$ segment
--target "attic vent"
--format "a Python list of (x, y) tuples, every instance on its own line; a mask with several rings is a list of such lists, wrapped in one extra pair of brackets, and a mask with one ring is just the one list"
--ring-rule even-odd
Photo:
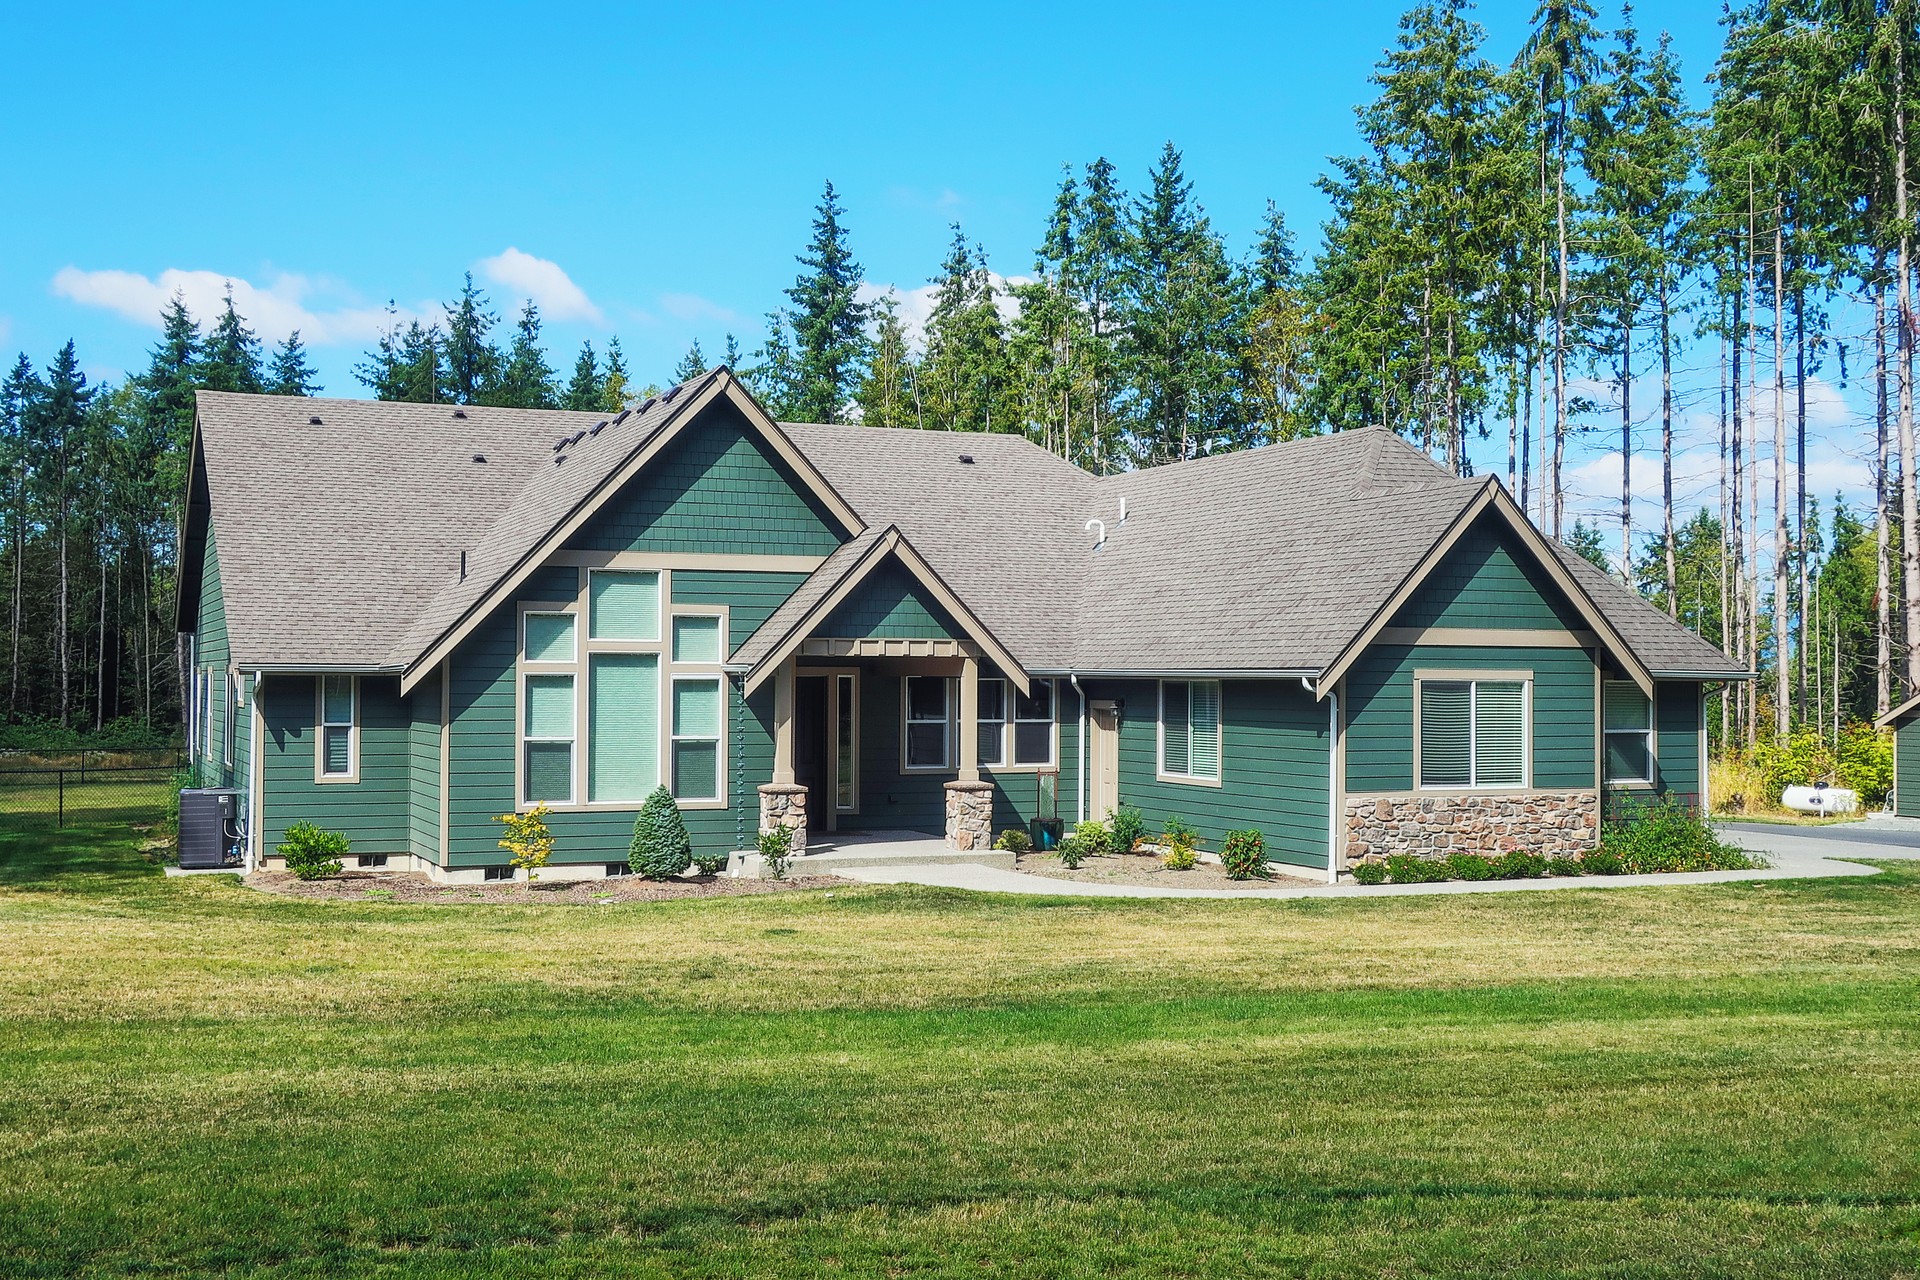
[(645, 413), (655, 405), (656, 401), (656, 397), (649, 397), (637, 407), (636, 412)]
[(310, 415), (309, 420), (308, 419), (310, 425), (322, 425), (322, 418), (318, 415)]
[(675, 385), (664, 392), (659, 399), (662, 404), (670, 403), (679, 393), (682, 389), (682, 385)]
[(487, 460), (484, 454), (477, 453), (471, 456), (474, 463), (485, 463)]
[(569, 439), (570, 444), (577, 444), (585, 438), (587, 434), (583, 429), (573, 434)]
[(613, 420), (615, 425), (625, 421), (633, 411), (628, 408), (623, 408)]
[(609, 425), (607, 421), (603, 420), (594, 424), (588, 431), (589, 436), (596, 436), (605, 428)]
[(553, 451), (557, 453), (566, 447), (570, 437), (563, 437), (555, 441), (553, 447)]
[(464, 409), (455, 408), (452, 413), (452, 418), (465, 420), (468, 416)]
[(975, 463), (975, 459), (973, 455), (969, 454), (959, 454), (958, 461), (963, 464), (971, 465)]

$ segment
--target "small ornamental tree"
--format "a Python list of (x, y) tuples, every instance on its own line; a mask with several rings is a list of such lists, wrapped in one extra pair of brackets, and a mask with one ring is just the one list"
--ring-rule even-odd
[(510, 864), (516, 869), (526, 871), (529, 882), (537, 879), (539, 871), (547, 866), (555, 841), (545, 820), (552, 810), (543, 801), (530, 811), (497, 815), (495, 820), (505, 825), (507, 833), (497, 844), (511, 853)]
[(301, 880), (311, 880), (340, 874), (343, 868), (342, 860), (350, 850), (350, 839), (342, 833), (323, 830), (311, 822), (301, 821), (288, 826), (283, 842), (275, 850), (285, 861), (286, 869)]
[(690, 838), (672, 794), (665, 786), (660, 786), (647, 797), (636, 819), (630, 849), (629, 864), (635, 873), (651, 879), (662, 880), (683, 873), (692, 864), (692, 851)]

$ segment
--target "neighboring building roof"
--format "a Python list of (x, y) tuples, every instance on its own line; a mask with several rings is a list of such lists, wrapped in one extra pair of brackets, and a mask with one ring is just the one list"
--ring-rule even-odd
[[(631, 477), (707, 404), (727, 396), (786, 459), (853, 537), (733, 656), (743, 662), (780, 645), (791, 625), (829, 597), (888, 525), (1027, 672), (1234, 672), (1318, 675), (1340, 656), (1486, 491), (1487, 481), (1457, 478), (1385, 428), (1335, 434), (1099, 478), (1014, 435), (771, 423), (725, 370), (713, 370), (593, 432), (603, 415), (465, 407), (456, 421), (453, 407), (200, 393), (199, 428), (235, 660), (243, 666), (342, 665), (422, 671), (573, 526)], [(1559, 573), (1652, 674), (1735, 679), (1745, 674), (1715, 649), (1595, 567), (1555, 544)]]

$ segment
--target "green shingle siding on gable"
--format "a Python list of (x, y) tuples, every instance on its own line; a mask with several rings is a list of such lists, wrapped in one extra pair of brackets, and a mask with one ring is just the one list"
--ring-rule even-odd
[(441, 672), (435, 672), (423, 680), (409, 697), (409, 829), (411, 849), (415, 856), (438, 862), (440, 853)]
[(1532, 671), (1532, 786), (1534, 790), (1592, 789), (1595, 785), (1596, 725), (1595, 665), (1589, 653), (1582, 649), (1375, 645), (1350, 669), (1345, 681), (1345, 729), (1346, 791), (1351, 794), (1402, 793), (1414, 790), (1413, 686), (1415, 669), (1528, 670)]
[(1154, 681), (1084, 682), (1090, 699), (1121, 701), (1118, 792), (1121, 804), (1140, 807), (1149, 832), (1158, 831), (1168, 816), (1179, 816), (1199, 830), (1206, 851), (1219, 853), (1227, 831), (1251, 828), (1263, 832), (1269, 860), (1321, 870), (1327, 866), (1330, 729), (1328, 704), (1316, 701), (1295, 681), (1227, 680), (1221, 686), (1221, 786), (1160, 781), (1158, 777), (1158, 683)]
[(1514, 535), (1491, 517), (1484, 516), (1467, 531), (1392, 620), (1392, 627), (1415, 627), (1538, 629), (1577, 629), (1585, 625), (1579, 615), (1533, 563)]
[(967, 634), (903, 565), (891, 560), (873, 571), (814, 631), (818, 636), (840, 638), (965, 639)]
[(355, 854), (402, 854), (412, 852), (410, 752), (411, 714), (396, 677), (359, 677), (359, 776), (356, 782), (319, 782), (315, 781), (316, 693), (314, 676), (274, 674), (264, 680), (260, 705), (265, 725), (263, 853), (270, 856), (289, 826), (302, 820), (348, 835)]
[(842, 541), (834, 520), (732, 406), (716, 406), (649, 464), (644, 473), (589, 521), (568, 546), (576, 550), (808, 555), (829, 555)]

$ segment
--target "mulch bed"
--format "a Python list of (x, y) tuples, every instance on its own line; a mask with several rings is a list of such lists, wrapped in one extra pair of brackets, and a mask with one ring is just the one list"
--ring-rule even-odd
[(301, 898), (451, 905), (494, 904), (535, 905), (593, 905), (691, 898), (745, 896), (854, 885), (853, 881), (831, 876), (794, 877), (783, 881), (744, 878), (696, 876), (661, 882), (630, 876), (571, 881), (515, 882), (449, 885), (436, 883), (416, 872), (348, 871), (339, 876), (305, 882), (287, 872), (262, 870), (247, 876), (242, 883), (260, 891)]
[(1017, 871), (1041, 877), (1095, 883), (1174, 888), (1248, 890), (1289, 886), (1304, 882), (1289, 876), (1275, 875), (1267, 879), (1231, 880), (1219, 864), (1200, 863), (1190, 870), (1177, 871), (1166, 868), (1157, 855), (1136, 853), (1085, 858), (1078, 870), (1067, 870), (1055, 854), (1028, 853), (1017, 856)]

